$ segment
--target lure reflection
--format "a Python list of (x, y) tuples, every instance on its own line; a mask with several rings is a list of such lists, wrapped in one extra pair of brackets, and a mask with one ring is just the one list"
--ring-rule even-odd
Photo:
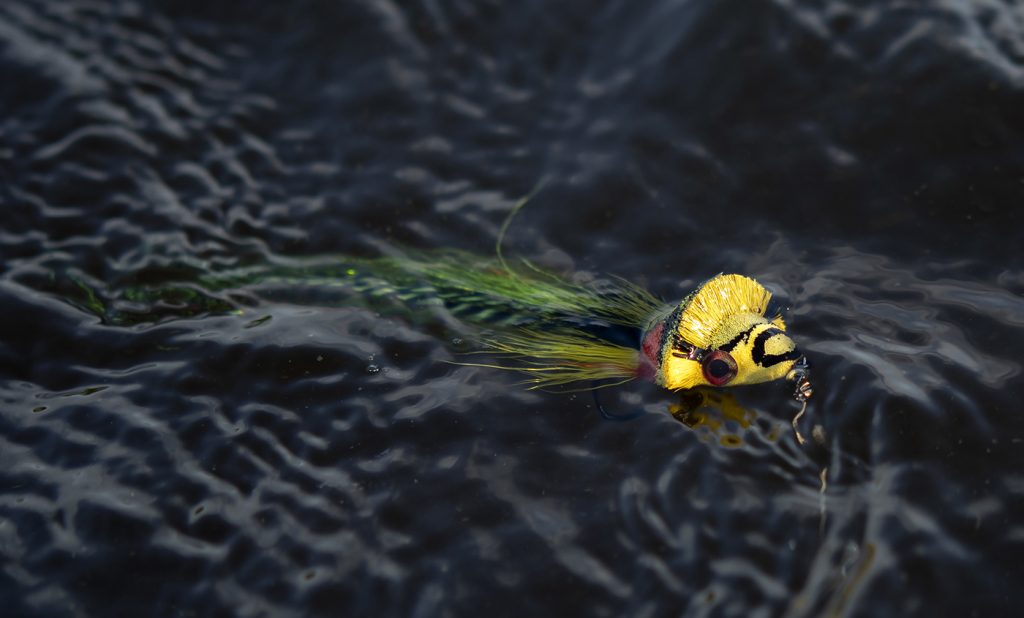
[(673, 417), (694, 431), (705, 430), (707, 436), (716, 438), (721, 445), (727, 447), (736, 447), (742, 444), (743, 440), (733, 429), (747, 430), (751, 428), (756, 417), (756, 413), (742, 406), (730, 392), (718, 391), (701, 387), (682, 393), (679, 402), (670, 406), (669, 411)]
[[(721, 446), (729, 448), (740, 447), (745, 441), (745, 434), (754, 429), (759, 413), (743, 406), (731, 391), (699, 387), (694, 389), (680, 392), (678, 402), (669, 406), (669, 412), (674, 418), (697, 434), (701, 440), (717, 442)], [(770, 442), (779, 439), (781, 427), (769, 422), (768, 426), (761, 425), (768, 432), (761, 435)]]

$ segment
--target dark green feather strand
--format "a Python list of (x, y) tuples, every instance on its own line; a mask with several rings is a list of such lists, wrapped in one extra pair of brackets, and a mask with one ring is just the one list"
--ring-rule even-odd
[(439, 252), (410, 252), (388, 257), (294, 259), (222, 272), (198, 274), (189, 280), (150, 278), (141, 285), (128, 284), (103, 291), (81, 285), (88, 293), (82, 305), (115, 325), (242, 310), (264, 299), (315, 305), (361, 305), (413, 318), (446, 310), (456, 321), (478, 331), (480, 343), (503, 359), (501, 367), (523, 372), (533, 387), (553, 386), (581, 380), (630, 379), (636, 368), (637, 348), (612, 344), (582, 326), (643, 328), (662, 303), (640, 287), (616, 278), (597, 287), (578, 284), (524, 261), (510, 263), (457, 251)]

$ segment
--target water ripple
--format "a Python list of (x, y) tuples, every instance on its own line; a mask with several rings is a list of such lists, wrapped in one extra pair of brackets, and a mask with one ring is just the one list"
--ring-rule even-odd
[[(0, 5), (0, 76), (16, 87), (0, 94), (0, 307), (0, 554), (0, 594), (12, 615), (207, 613), (211, 615), (670, 615), (1005, 614), (1018, 605), (1024, 495), (1020, 466), (1024, 294), (1018, 217), (1024, 20), (1015, 6), (987, 0), (920, 7), (851, 2), (676, 2), (499, 6), (488, 2), (298, 2), (259, 8), (200, 2), (13, 2)], [(490, 254), (504, 214), (543, 177), (549, 182), (510, 227), (505, 251), (591, 279), (609, 270), (675, 298), (719, 271), (747, 272), (771, 288), (812, 367), (816, 394), (800, 424), (810, 443), (797, 445), (789, 422), (799, 407), (779, 385), (673, 395), (640, 383), (592, 394), (528, 392), (505, 373), (463, 365), (444, 325), (416, 323), (355, 306), (229, 296), (237, 311), (183, 311), (169, 302), (132, 327), (97, 318), (125, 290), (293, 256), (328, 254), (380, 255), (400, 246), (451, 247)], [(602, 421), (597, 404), (628, 418), (629, 422)], [(116, 309), (145, 314), (146, 304), (125, 300)]]

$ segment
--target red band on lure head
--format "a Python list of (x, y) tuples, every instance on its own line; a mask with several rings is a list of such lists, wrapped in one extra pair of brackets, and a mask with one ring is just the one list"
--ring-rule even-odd
[(644, 335), (642, 342), (640, 363), (637, 369), (637, 376), (643, 379), (655, 380), (660, 364), (660, 359), (659, 357), (662, 344), (662, 338), (665, 328), (665, 321), (661, 321), (648, 330)]

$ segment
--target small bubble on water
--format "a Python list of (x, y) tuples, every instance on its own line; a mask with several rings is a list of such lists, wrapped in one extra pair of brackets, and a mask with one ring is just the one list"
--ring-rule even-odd
[(368, 365), (367, 364), (366, 371), (371, 374), (375, 374), (379, 373), (381, 369), (378, 365), (372, 363)]

